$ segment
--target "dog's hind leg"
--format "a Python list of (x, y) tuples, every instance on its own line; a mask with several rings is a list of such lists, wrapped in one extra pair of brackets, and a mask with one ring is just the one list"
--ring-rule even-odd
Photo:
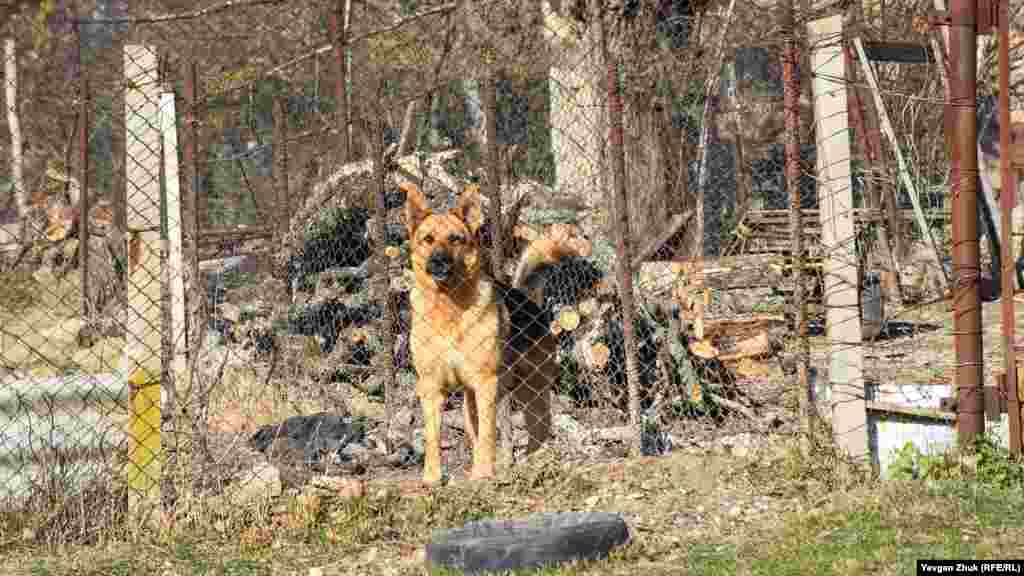
[(445, 397), (442, 390), (435, 388), (422, 387), (419, 394), (424, 418), (424, 434), (425, 446), (423, 479), (426, 484), (438, 484), (442, 478), (441, 451), (440, 437), (441, 433), (441, 416)]
[(526, 368), (520, 373), (521, 381), (513, 393), (517, 404), (522, 409), (528, 437), (527, 454), (534, 452), (551, 437), (552, 418), (551, 413), (551, 393), (559, 373), (559, 366), (553, 355), (541, 348), (522, 360)]
[(506, 397), (498, 401), (498, 407), (497, 416), (499, 436), (500, 440), (499, 445), (500, 452), (498, 464), (499, 468), (506, 469), (510, 469), (514, 464), (515, 441), (514, 436), (514, 431), (512, 419), (512, 398)]
[(544, 378), (539, 374), (534, 374), (531, 381), (523, 382), (514, 392), (517, 402), (522, 409), (528, 438), (526, 453), (530, 454), (540, 448), (542, 444), (551, 437), (551, 416), (550, 387), (545, 385), (537, 386)]

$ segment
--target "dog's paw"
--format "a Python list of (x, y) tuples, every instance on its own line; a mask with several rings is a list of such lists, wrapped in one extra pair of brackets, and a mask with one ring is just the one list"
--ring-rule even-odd
[(425, 485), (433, 487), (440, 486), (444, 484), (445, 479), (443, 475), (440, 471), (435, 472), (431, 471), (425, 471), (422, 480)]
[(493, 466), (475, 466), (471, 471), (469, 476), (470, 480), (492, 480), (495, 476), (495, 470)]

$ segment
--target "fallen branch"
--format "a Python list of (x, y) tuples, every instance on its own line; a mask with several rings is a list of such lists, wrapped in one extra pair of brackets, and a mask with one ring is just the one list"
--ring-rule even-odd
[(285, 0), (228, 0), (222, 4), (192, 11), (173, 14), (166, 14), (135, 18), (82, 18), (76, 19), (77, 22), (88, 24), (108, 23), (113, 24), (137, 24), (160, 23), (182, 20), (202, 18), (232, 9), (264, 5), (282, 4)]
[(637, 252), (632, 261), (632, 267), (634, 271), (638, 270), (643, 263), (651, 259), (657, 251), (681, 229), (688, 224), (694, 213), (693, 209), (673, 216), (663, 231), (655, 236), (647, 245)]
[(761, 420), (751, 409), (735, 401), (727, 399), (711, 392), (705, 391), (706, 396), (712, 401), (717, 404), (741, 415), (748, 419), (759, 423)]
[(405, 112), (400, 137), (396, 154), (401, 157), (407, 155), (412, 152), (415, 146), (417, 126), (415, 119), (418, 100), (414, 100), (408, 101)]

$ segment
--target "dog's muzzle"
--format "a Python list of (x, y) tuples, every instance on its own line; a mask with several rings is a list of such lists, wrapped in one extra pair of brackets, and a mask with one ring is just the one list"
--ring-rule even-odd
[(446, 251), (434, 251), (426, 263), (426, 270), (437, 282), (446, 282), (452, 278), (455, 266), (455, 262), (450, 253)]

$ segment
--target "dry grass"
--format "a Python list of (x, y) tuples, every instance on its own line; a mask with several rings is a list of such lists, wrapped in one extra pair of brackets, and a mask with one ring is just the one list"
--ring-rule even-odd
[[(264, 506), (242, 510), (210, 512), (158, 532), (108, 528), (106, 537), (89, 544), (55, 545), (3, 536), (4, 573), (41, 575), (196, 574), (423, 574), (421, 550), (431, 531), (481, 518), (518, 516), (537, 511), (604, 510), (622, 512), (631, 526), (634, 541), (605, 561), (548, 570), (543, 574), (664, 574), (680, 574), (680, 566), (695, 574), (906, 574), (917, 557), (1008, 557), (1024, 538), (1024, 495), (955, 481), (950, 483), (898, 482), (879, 484), (857, 474), (839, 473), (828, 447), (811, 445), (811, 453), (797, 451), (792, 438), (771, 438), (752, 453), (740, 456), (714, 451), (681, 451), (666, 457), (579, 464), (554, 450), (544, 450), (500, 482), (459, 484), (426, 490), (416, 481), (375, 481), (360, 495), (349, 499), (326, 493), (285, 496)], [(5, 532), (14, 527), (0, 520)]]
[[(288, 493), (262, 505), (239, 508), (193, 505), (174, 525), (150, 529), (128, 513), (126, 488), (110, 476), (75, 490), (55, 475), (30, 500), (15, 507), (0, 501), (0, 573), (41, 575), (216, 574), (422, 574), (422, 549), (432, 530), (483, 518), (510, 518), (541, 511), (603, 510), (623, 513), (632, 529), (634, 541), (605, 561), (549, 570), (543, 574), (678, 574), (682, 571), (698, 574), (908, 574), (916, 557), (1010, 557), (1024, 539), (1024, 497), (1018, 492), (969, 485), (970, 477), (939, 484), (916, 481), (877, 483), (861, 470), (846, 465), (827, 442), (798, 443), (792, 436), (775, 436), (745, 455), (710, 449), (682, 449), (665, 457), (582, 462), (554, 449), (540, 452), (501, 481), (490, 483), (459, 482), (436, 490), (425, 489), (414, 480), (375, 479), (356, 498), (330, 493)], [(311, 403), (300, 406), (245, 358), (230, 358), (210, 394), (214, 431), (245, 435), (258, 425), (319, 408)], [(920, 338), (888, 341), (871, 347), (882, 364), (905, 365), (891, 360), (907, 346), (930, 349), (937, 362), (948, 362), (948, 315), (941, 304), (920, 311), (910, 321), (939, 323), (943, 327)], [(19, 298), (29, 298), (34, 280), (4, 286)]]

